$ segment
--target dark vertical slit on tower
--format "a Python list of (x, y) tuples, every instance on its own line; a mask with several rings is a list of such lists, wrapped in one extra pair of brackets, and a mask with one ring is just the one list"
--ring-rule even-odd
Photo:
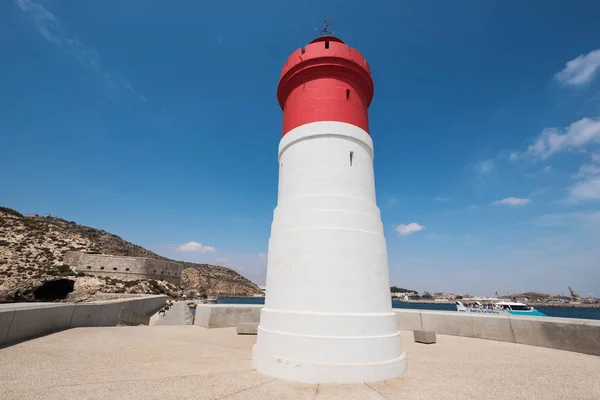
[(353, 153), (351, 150), (349, 154), (350, 166), (354, 165), (353, 164)]
[(350, 95), (350, 89), (346, 89), (346, 99), (348, 102)]
[(325, 41), (325, 49), (329, 49), (329, 41)]

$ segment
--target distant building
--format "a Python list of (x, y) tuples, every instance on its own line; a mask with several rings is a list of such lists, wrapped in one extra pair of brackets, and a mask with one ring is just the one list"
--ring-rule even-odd
[(451, 301), (455, 299), (456, 297), (456, 295), (452, 293), (434, 293), (433, 296), (435, 301)]

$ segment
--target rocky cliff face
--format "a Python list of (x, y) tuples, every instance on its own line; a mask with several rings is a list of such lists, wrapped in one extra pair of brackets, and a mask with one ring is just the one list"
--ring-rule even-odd
[(203, 264), (184, 263), (189, 279), (183, 280), (182, 285), (177, 286), (167, 282), (151, 280), (124, 280), (111, 278), (87, 276), (82, 272), (76, 272), (62, 262), (64, 253), (69, 250), (96, 252), (103, 254), (142, 257), (167, 260), (168, 259), (141, 247), (128, 242), (117, 236), (104, 231), (84, 226), (55, 217), (34, 215), (24, 216), (11, 209), (0, 207), (0, 302), (5, 302), (60, 299), (61, 290), (69, 294), (67, 300), (79, 301), (97, 298), (107, 298), (101, 293), (138, 294), (149, 294), (164, 293), (176, 298), (191, 290), (207, 295), (250, 295), (261, 292), (257, 286), (236, 272), (227, 268)]
[(190, 267), (183, 270), (181, 287), (188, 292), (196, 292), (201, 295), (214, 296), (222, 295), (247, 296), (260, 293), (260, 289), (256, 291), (257, 286), (240, 275), (235, 276), (231, 276), (232, 271), (226, 268), (222, 267), (207, 265), (200, 267)]

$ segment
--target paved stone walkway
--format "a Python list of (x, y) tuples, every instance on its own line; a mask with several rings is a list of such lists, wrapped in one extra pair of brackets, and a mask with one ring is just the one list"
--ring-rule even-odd
[(167, 310), (164, 316), (159, 316), (157, 313), (151, 317), (150, 322), (150, 326), (168, 326), (187, 325), (187, 320), (186, 315), (188, 312), (188, 308), (186, 302), (178, 301), (173, 303), (169, 310)]
[(559, 399), (600, 400), (600, 357), (530, 346), (468, 338), (437, 335), (438, 343), (430, 345), (413, 343), (411, 331), (402, 334), (409, 362), (408, 371), (402, 378), (373, 384), (341, 385), (311, 385), (290, 383), (265, 376), (253, 370), (251, 362), (251, 348), (256, 336), (236, 336), (234, 328), (208, 330), (194, 326), (142, 326), (134, 327), (78, 328), (42, 337), (0, 350), (0, 400), (66, 399), (89, 400), (96, 399), (143, 400), (222, 399), (266, 400), (299, 399), (371, 399), (375, 400), (418, 399)]

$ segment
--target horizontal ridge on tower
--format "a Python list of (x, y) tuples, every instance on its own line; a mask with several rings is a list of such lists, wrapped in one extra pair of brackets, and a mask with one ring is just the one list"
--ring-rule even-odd
[(359, 51), (347, 45), (340, 38), (329, 36), (322, 36), (315, 39), (303, 48), (298, 49), (289, 56), (281, 71), (277, 94), (279, 104), (284, 112), (282, 136), (291, 130), (304, 124), (317, 121), (333, 121), (350, 123), (369, 132), (367, 111), (374, 94), (374, 86), (368, 62)]

